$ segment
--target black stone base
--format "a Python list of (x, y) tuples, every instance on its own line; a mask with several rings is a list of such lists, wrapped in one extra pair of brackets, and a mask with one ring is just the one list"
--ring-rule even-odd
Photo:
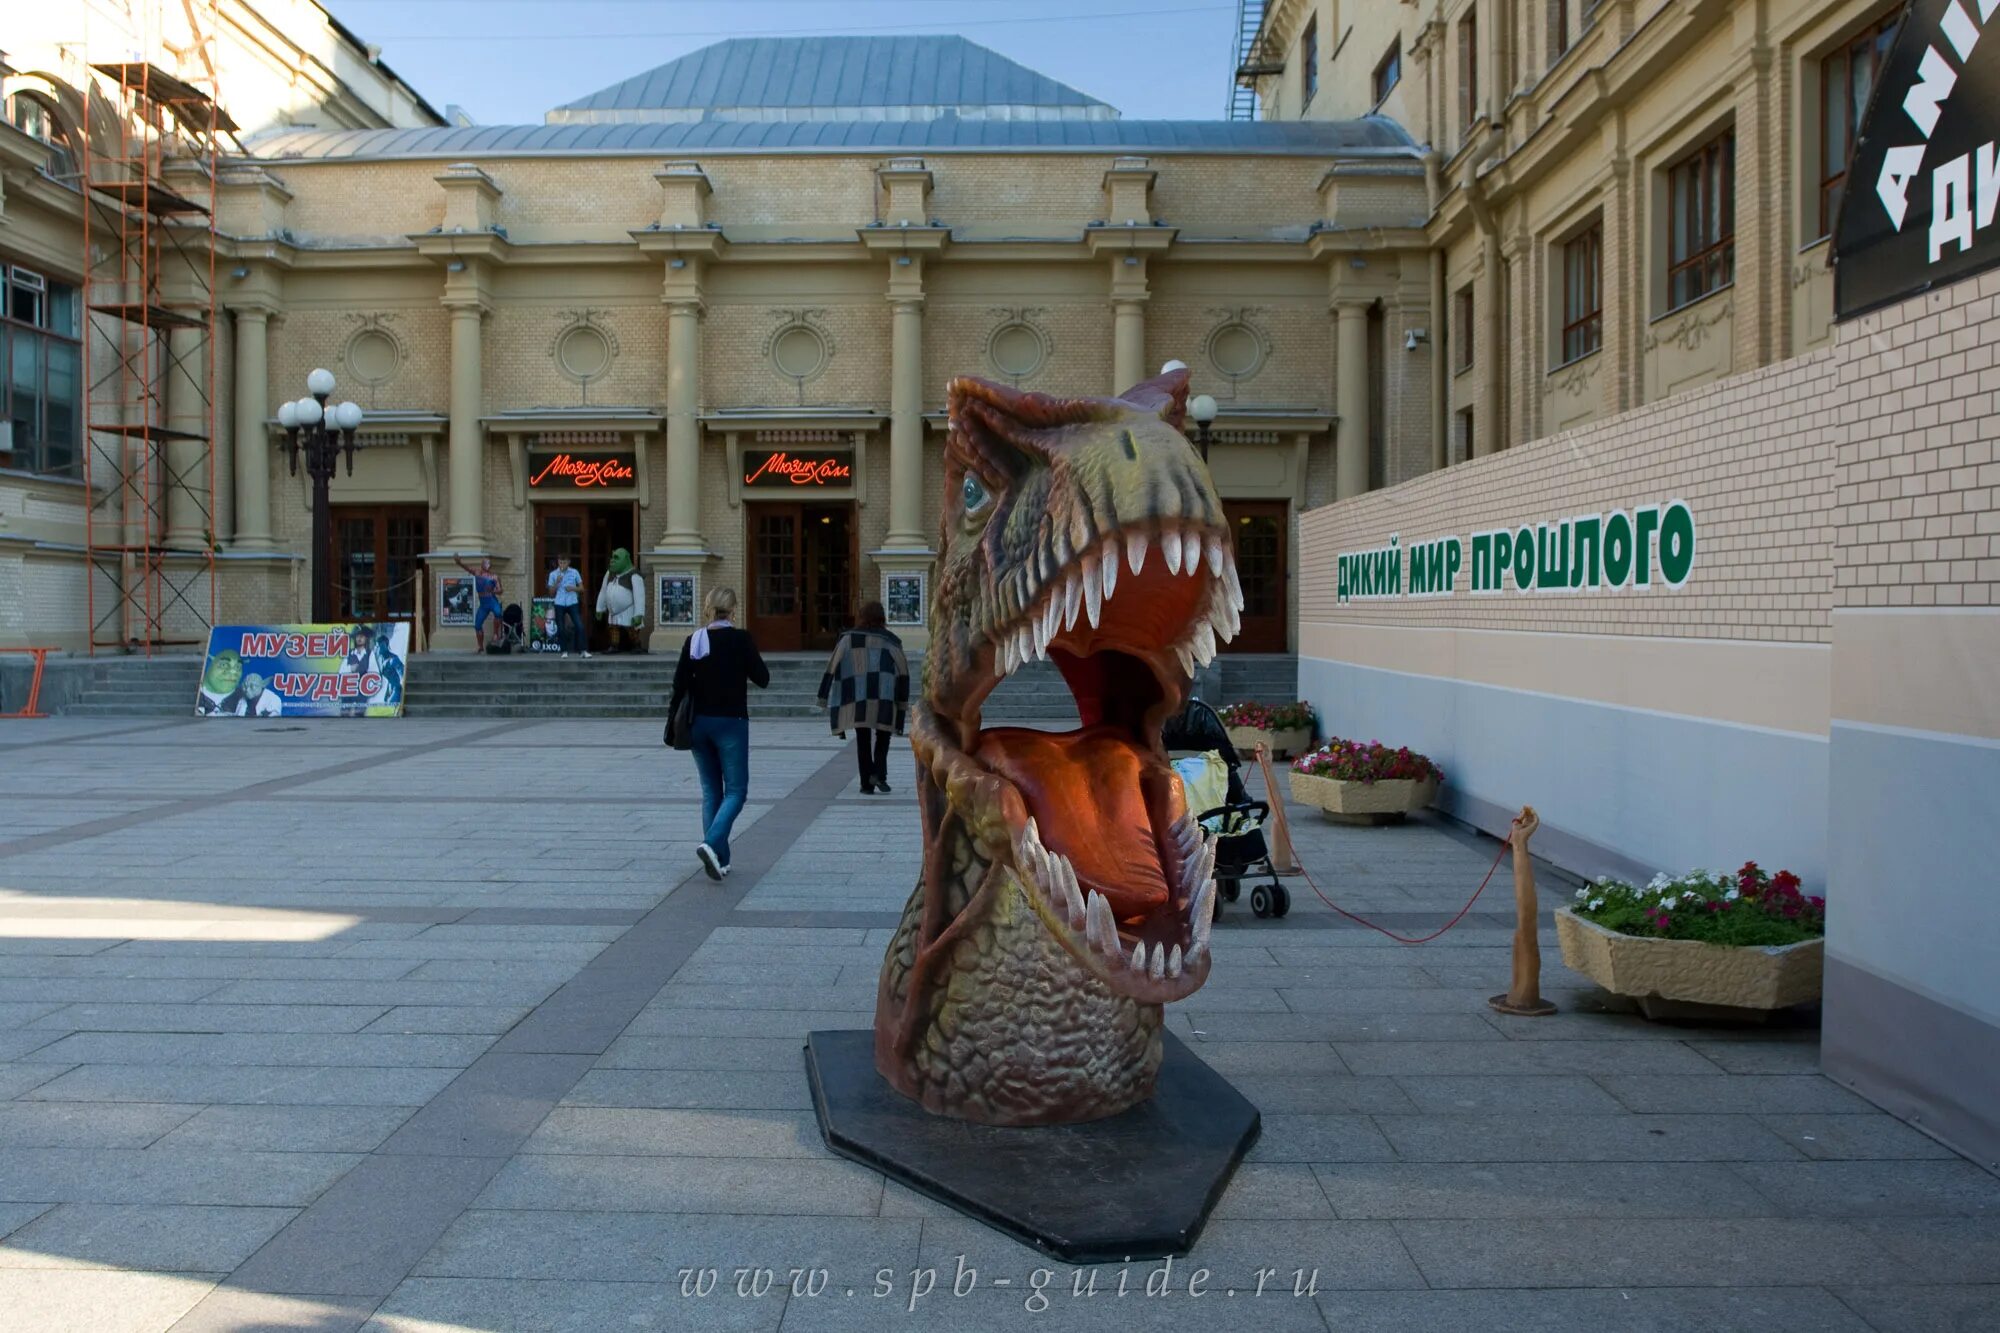
[(810, 1032), (805, 1057), (815, 1111), (829, 1147), (1064, 1262), (1093, 1264), (1186, 1255), (1242, 1157), (1258, 1136), (1261, 1120), (1255, 1107), (1170, 1033), (1164, 1034), (1164, 1059), (1153, 1099), (1118, 1116), (1079, 1125), (1021, 1128), (991, 1127), (933, 1115), (891, 1088), (874, 1068), (872, 1031)]

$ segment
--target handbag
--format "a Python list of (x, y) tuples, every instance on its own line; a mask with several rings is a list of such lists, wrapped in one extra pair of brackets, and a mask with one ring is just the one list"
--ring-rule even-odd
[(663, 743), (676, 750), (686, 751), (692, 749), (694, 717), (692, 692), (683, 695), (674, 703), (663, 734)]

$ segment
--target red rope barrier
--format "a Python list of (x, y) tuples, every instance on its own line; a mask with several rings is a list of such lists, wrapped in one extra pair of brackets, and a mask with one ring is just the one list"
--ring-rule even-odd
[(1330, 908), (1342, 916), (1385, 935), (1401, 944), (1416, 945), (1434, 940), (1456, 926), (1470, 911), (1489, 883), (1501, 859), (1509, 849), (1511, 843), (1502, 839), (1499, 851), (1481, 883), (1464, 907), (1443, 926), (1429, 935), (1413, 938), (1401, 936), (1340, 907), (1325, 895), (1301, 862), (1299, 870), (1318, 897)]

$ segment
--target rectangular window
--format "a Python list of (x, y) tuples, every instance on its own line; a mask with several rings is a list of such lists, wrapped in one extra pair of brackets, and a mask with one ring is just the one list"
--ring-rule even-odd
[(1474, 408), (1465, 408), (1456, 413), (1458, 460), (1463, 461), (1472, 458), (1474, 454)]
[(1840, 199), (1856, 135), (1874, 87), (1900, 23), (1900, 10), (1872, 26), (1821, 60), (1821, 147), (1818, 237), (1830, 235), (1837, 219)]
[(1678, 309), (1733, 282), (1734, 137), (1732, 128), (1705, 144), (1668, 170), (1669, 235), (1668, 309)]
[(1470, 8), (1459, 24), (1459, 77), (1461, 109), (1461, 124), (1469, 129), (1479, 114), (1477, 10)]
[(1452, 332), (1456, 343), (1456, 369), (1462, 371), (1470, 369), (1474, 362), (1474, 342), (1473, 333), (1474, 311), (1474, 293), (1472, 285), (1467, 285), (1456, 294), (1454, 305), (1455, 327)]
[(11, 424), (11, 447), (0, 455), (0, 466), (72, 476), (78, 469), (81, 438), (81, 348), (77, 338), (77, 290), (69, 284), (51, 280), (31, 270), (0, 264), (0, 380), (0, 415)]
[(1548, 0), (1547, 11), (1547, 38), (1548, 64), (1553, 65), (1570, 47), (1568, 0)]
[(1310, 104), (1317, 91), (1318, 77), (1319, 49), (1317, 31), (1317, 17), (1313, 16), (1306, 25), (1301, 42), (1301, 61), (1303, 81), (1302, 109)]
[(1602, 342), (1602, 296), (1601, 292), (1602, 248), (1602, 226), (1596, 224), (1563, 245), (1563, 302), (1564, 320), (1561, 339), (1561, 360), (1566, 363), (1599, 350)]
[(1378, 108), (1400, 81), (1400, 39), (1397, 39), (1374, 71), (1372, 87), (1373, 103)]

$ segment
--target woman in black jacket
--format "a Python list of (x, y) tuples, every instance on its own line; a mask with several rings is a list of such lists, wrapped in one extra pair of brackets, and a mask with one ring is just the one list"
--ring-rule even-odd
[(703, 840), (695, 852), (709, 878), (720, 881), (730, 870), (729, 834), (747, 799), (749, 729), (746, 685), (768, 688), (770, 675), (750, 634), (732, 624), (738, 601), (733, 590), (720, 587), (710, 590), (704, 602), (709, 621), (682, 645), (668, 707), (670, 718), (683, 695), (693, 698), (692, 752), (703, 789)]

